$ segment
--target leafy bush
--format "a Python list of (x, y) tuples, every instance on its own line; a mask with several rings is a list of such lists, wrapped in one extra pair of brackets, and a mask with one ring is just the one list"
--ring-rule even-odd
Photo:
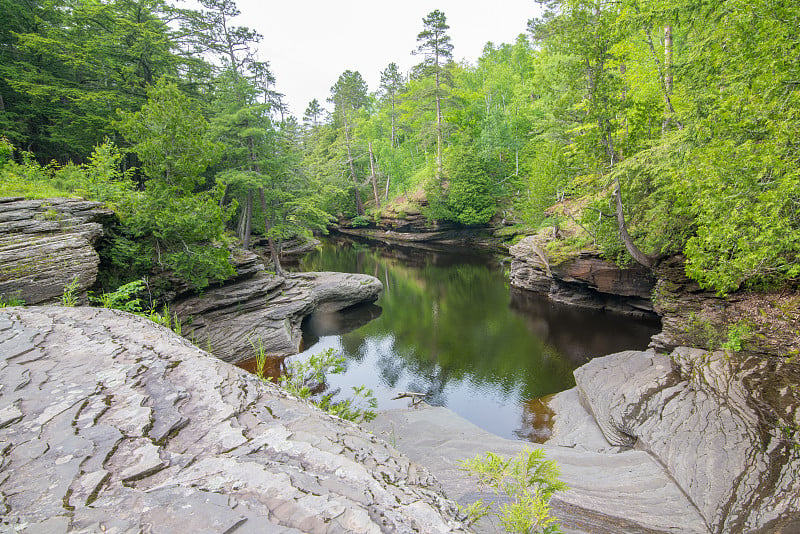
[(365, 227), (370, 225), (372, 221), (369, 216), (357, 216), (350, 220), (353, 227)]
[(343, 400), (334, 401), (333, 397), (338, 392), (330, 392), (314, 400), (315, 393), (324, 389), (328, 373), (337, 374), (344, 372), (344, 356), (336, 354), (333, 349), (327, 349), (321, 353), (311, 356), (306, 362), (294, 361), (289, 364), (285, 373), (278, 379), (278, 383), (291, 394), (303, 399), (309, 400), (324, 410), (339, 417), (356, 422), (367, 422), (373, 420), (376, 416), (375, 410), (377, 403), (372, 390), (363, 386), (353, 387), (353, 397)]
[[(500, 505), (499, 518), (506, 532), (521, 533), (537, 533), (548, 534), (560, 532), (559, 526), (550, 513), (549, 502), (555, 492), (566, 490), (568, 486), (559, 480), (560, 472), (555, 462), (546, 459), (543, 449), (526, 449), (515, 457), (508, 459), (488, 451), (483, 458), (479, 455), (473, 459), (462, 461), (462, 468), (478, 478), (480, 487), (489, 487), (500, 499), (511, 502)], [(484, 505), (480, 499), (470, 510), (473, 521), (491, 512), (491, 505)]]

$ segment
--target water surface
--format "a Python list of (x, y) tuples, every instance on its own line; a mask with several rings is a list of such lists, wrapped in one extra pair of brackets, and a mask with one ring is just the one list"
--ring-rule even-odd
[(425, 393), (428, 404), (446, 406), (486, 430), (503, 437), (536, 440), (550, 415), (539, 398), (574, 386), (573, 369), (594, 357), (626, 349), (643, 349), (659, 327), (658, 323), (560, 305), (528, 292), (510, 290), (502, 265), (494, 256), (474, 254), (469, 251), (423, 252), (395, 247), (376, 247), (341, 239), (326, 241), (321, 249), (307, 256), (300, 265), (303, 270), (366, 273), (380, 278), (385, 288), (375, 305), (360, 306), (341, 313), (311, 316), (304, 325), (304, 352), (294, 358), (303, 358), (331, 347), (346, 356), (346, 373), (329, 377), (331, 386), (347, 394), (352, 386), (365, 385), (373, 389), (381, 409), (406, 407), (409, 400), (392, 400), (401, 390)]

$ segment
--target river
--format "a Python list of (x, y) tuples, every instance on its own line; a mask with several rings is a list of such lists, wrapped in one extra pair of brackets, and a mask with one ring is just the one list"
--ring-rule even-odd
[(346, 372), (329, 377), (330, 388), (339, 388), (345, 396), (353, 386), (365, 385), (373, 390), (381, 410), (408, 406), (408, 399), (392, 400), (401, 391), (425, 393), (428, 404), (445, 406), (480, 427), (502, 437), (535, 441), (546, 438), (551, 414), (546, 406), (546, 396), (574, 386), (573, 369), (592, 358), (626, 349), (644, 349), (652, 335), (660, 329), (659, 323), (557, 304), (528, 292), (510, 289), (503, 265), (495, 256), (471, 251), (423, 251), (364, 244), (342, 239), (330, 239), (301, 262), (301, 270), (355, 272), (377, 276), (385, 287), (377, 303), (330, 315), (315, 315), (304, 323), (304, 352), (292, 358), (305, 358), (331, 347), (346, 357)]

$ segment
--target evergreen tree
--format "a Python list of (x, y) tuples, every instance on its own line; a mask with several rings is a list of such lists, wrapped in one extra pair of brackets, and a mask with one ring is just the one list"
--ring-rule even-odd
[(424, 55), (425, 70), (432, 72), (435, 82), (435, 90), (434, 95), (436, 111), (436, 141), (437, 145), (436, 164), (436, 177), (438, 181), (442, 179), (443, 120), (442, 111), (443, 92), (442, 87), (444, 66), (447, 62), (452, 60), (452, 54), (453, 46), (450, 42), (450, 38), (446, 33), (449, 28), (444, 13), (438, 10), (434, 10), (423, 18), (424, 30), (417, 35), (418, 47), (416, 53)]

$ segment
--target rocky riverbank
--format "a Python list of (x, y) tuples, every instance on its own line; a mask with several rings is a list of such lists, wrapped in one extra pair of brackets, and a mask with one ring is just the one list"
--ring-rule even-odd
[(355, 425), (329, 415), (242, 370), (209, 355), (163, 327), (136, 316), (105, 309), (40, 307), (0, 309), (0, 530), (16, 532), (260, 532), (348, 533), (353, 532), (464, 532), (453, 503), (444, 498), (431, 473)]
[[(556, 460), (570, 489), (555, 496), (551, 504), (567, 533), (603, 533), (726, 532), (800, 532), (800, 446), (797, 436), (759, 412), (758, 398), (775, 394), (789, 396), (786, 385), (773, 384), (767, 371), (723, 354), (679, 347), (670, 355), (651, 352), (628, 351), (593, 360), (575, 371), (576, 387), (545, 401), (555, 414), (552, 437), (542, 445), (549, 459)], [(444, 408), (427, 407), (417, 410), (395, 410), (382, 413), (370, 426), (376, 434), (394, 440), (398, 449), (429, 468), (442, 483), (447, 495), (465, 505), (479, 499), (494, 500), (493, 494), (483, 492), (459, 470), (459, 461), (490, 451), (509, 456), (539, 445), (503, 439), (486, 433)], [(797, 404), (784, 405), (795, 425), (800, 421)], [(493, 527), (487, 521), (477, 526), (476, 532), (493, 532)]]
[(374, 302), (380, 294), (382, 286), (378, 279), (368, 275), (325, 272), (319, 273), (291, 273), (281, 276), (261, 272), (247, 279), (180, 300), (171, 306), (184, 325), (182, 334), (226, 362), (239, 362), (255, 357), (254, 345), (259, 344), (268, 355), (279, 358), (298, 353), (302, 339), (301, 324), (304, 319), (314, 313), (323, 313), (341, 310), (358, 304)]
[(577, 253), (562, 257), (550, 257), (547, 252), (544, 239), (538, 235), (526, 237), (509, 249), (512, 258), (509, 276), (512, 287), (547, 295), (552, 300), (573, 305), (639, 316), (653, 316), (654, 312), (651, 296), (656, 280), (650, 271), (638, 265), (621, 268), (612, 262), (602, 259), (598, 253), (590, 252)]

